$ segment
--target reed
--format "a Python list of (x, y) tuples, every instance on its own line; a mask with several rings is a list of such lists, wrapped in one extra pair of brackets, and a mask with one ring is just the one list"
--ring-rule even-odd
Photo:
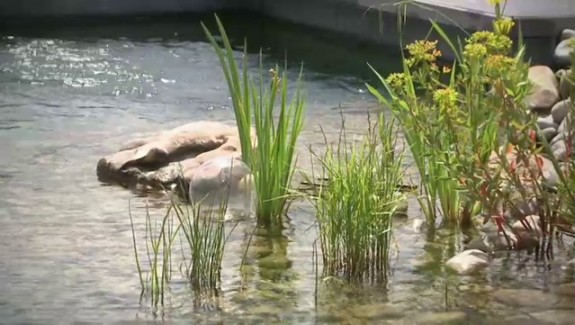
[(191, 205), (178, 203), (176, 195), (172, 197), (164, 215), (155, 222), (146, 205), (145, 236), (145, 242), (147, 263), (141, 259), (138, 249), (138, 243), (131, 210), (130, 217), (135, 260), (142, 291), (141, 295), (149, 294), (154, 314), (159, 308), (164, 306), (165, 298), (173, 273), (174, 243), (179, 243), (182, 255), (179, 260), (181, 273), (190, 284), (197, 298), (217, 296), (220, 282), (220, 271), (227, 240), (236, 227), (236, 222), (226, 235), (226, 227), (225, 218), (227, 211), (227, 198), (225, 197), (217, 204), (203, 204), (203, 200), (198, 200)]
[(171, 280), (172, 268), (172, 245), (178, 234), (180, 227), (175, 225), (171, 212), (171, 205), (160, 220), (158, 229), (158, 223), (153, 223), (147, 204), (146, 206), (145, 235), (146, 240), (145, 242), (147, 262), (147, 273), (144, 262), (140, 259), (138, 252), (137, 239), (131, 209), (129, 213), (131, 225), (134, 253), (137, 269), (142, 291), (141, 296), (143, 297), (145, 293), (149, 293), (151, 305), (155, 313), (159, 306), (163, 306), (167, 287)]
[[(241, 142), (242, 160), (252, 169), (256, 195), (256, 216), (259, 224), (266, 226), (276, 233), (283, 228), (282, 217), (286, 211), (289, 197), (289, 190), (294, 172), (296, 160), (296, 143), (303, 126), (305, 99), (300, 88), (301, 70), (292, 99), (288, 99), (288, 79), (285, 71), (281, 72), (278, 66), (270, 70), (269, 81), (264, 78), (262, 57), (260, 52), (259, 71), (255, 82), (248, 71), (247, 42), (244, 42), (244, 50), (241, 68), (237, 64), (232, 47), (221, 21), (215, 16), (223, 45), (223, 50), (219, 45), (206, 26), (202, 24), (203, 28), (219, 59), (228, 85)], [(252, 136), (252, 125), (255, 130), (255, 140)]]
[(197, 294), (210, 296), (217, 295), (219, 287), (221, 266), (227, 240), (235, 228), (236, 223), (226, 236), (225, 230), (225, 218), (227, 211), (227, 199), (223, 199), (219, 205), (211, 205), (203, 206), (201, 201), (193, 205), (177, 205), (173, 201), (172, 206), (179, 224), (184, 241), (185, 251), (189, 252), (189, 261), (185, 266), (185, 275), (194, 290)]
[(322, 178), (328, 178), (330, 183), (320, 186), (317, 196), (312, 197), (311, 201), (315, 207), (319, 230), (324, 270), (329, 275), (340, 275), (353, 280), (360, 280), (369, 277), (383, 278), (386, 273), (392, 229), (393, 217), (403, 196), (398, 190), (403, 175), (401, 155), (395, 153), (396, 138), (392, 124), (385, 121), (382, 113), (377, 128), (370, 128), (369, 134), (358, 144), (348, 140), (344, 127), (337, 145), (329, 145), (326, 138), (327, 152), (322, 155), (311, 153), (320, 160)]

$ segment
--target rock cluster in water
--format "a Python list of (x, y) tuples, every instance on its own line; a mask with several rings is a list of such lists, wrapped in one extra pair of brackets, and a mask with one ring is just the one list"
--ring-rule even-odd
[(118, 151), (100, 159), (97, 164), (97, 174), (100, 181), (110, 183), (119, 184), (126, 187), (159, 189), (172, 188), (185, 189), (184, 194), (200, 198), (209, 193), (220, 192), (226, 188), (234, 191), (249, 190), (251, 177), (250, 169), (241, 160), (241, 147), (237, 128), (223, 123), (206, 121), (199, 121), (190, 123), (146, 137), (132, 140), (123, 145)]

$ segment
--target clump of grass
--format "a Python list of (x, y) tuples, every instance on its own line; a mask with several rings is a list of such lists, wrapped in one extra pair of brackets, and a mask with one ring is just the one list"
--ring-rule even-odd
[(235, 225), (226, 236), (224, 219), (227, 211), (227, 200), (223, 200), (218, 207), (211, 205), (207, 208), (202, 207), (202, 203), (197, 203), (192, 206), (187, 205), (179, 206), (172, 204), (184, 238), (184, 242), (190, 254), (188, 263), (185, 268), (185, 274), (195, 292), (202, 294), (206, 293), (209, 295), (216, 294), (219, 286), (221, 267), (226, 241), (235, 228)]
[(388, 259), (393, 217), (399, 204), (404, 197), (398, 190), (403, 175), (401, 155), (396, 155), (395, 150), (396, 139), (393, 125), (385, 121), (382, 113), (376, 132), (371, 131), (359, 144), (350, 142), (343, 130), (337, 145), (329, 145), (326, 138), (327, 152), (321, 156), (317, 156), (321, 164), (322, 178), (330, 180), (327, 184), (320, 186), (317, 196), (311, 200), (316, 209), (316, 216), (319, 227), (320, 243), (323, 255), (324, 271), (329, 275), (341, 275), (347, 278), (358, 280), (368, 276), (378, 276), (385, 275)]
[(135, 259), (143, 295), (149, 293), (152, 307), (155, 312), (158, 308), (164, 306), (165, 296), (172, 278), (173, 270), (173, 262), (174, 242), (181, 243), (182, 256), (180, 269), (186, 279), (190, 284), (197, 297), (208, 297), (217, 296), (220, 283), (220, 274), (222, 261), (226, 243), (237, 223), (225, 235), (225, 216), (227, 212), (227, 198), (223, 199), (219, 205), (211, 204), (203, 207), (203, 201), (199, 200), (191, 205), (185, 205), (178, 203), (176, 199), (172, 198), (165, 214), (154, 224), (146, 206), (146, 245), (147, 264), (140, 259), (132, 214), (130, 213)]
[[(258, 222), (276, 232), (282, 230), (282, 215), (286, 212), (289, 189), (294, 172), (296, 156), (295, 151), (296, 143), (303, 126), (305, 100), (300, 88), (299, 78), (292, 100), (288, 100), (288, 79), (285, 73), (280, 71), (277, 65), (270, 71), (271, 77), (269, 83), (264, 79), (263, 66), (260, 53), (259, 75), (257, 81), (253, 81), (248, 71), (247, 46), (245, 42), (241, 70), (237, 65), (233, 50), (221, 21), (215, 16), (224, 47), (220, 47), (208, 29), (202, 24), (207, 37), (218, 55), (231, 95), (234, 112), (241, 142), (242, 160), (251, 168), (254, 178), (256, 197), (256, 215)], [(252, 138), (252, 125), (255, 130), (255, 139)]]
[(146, 204), (146, 214), (145, 229), (146, 239), (147, 273), (144, 269), (145, 264), (140, 260), (137, 247), (137, 242), (131, 209), (129, 213), (131, 225), (135, 259), (142, 291), (141, 296), (148, 292), (150, 295), (151, 307), (156, 311), (158, 306), (164, 306), (165, 293), (168, 285), (171, 280), (172, 268), (172, 245), (179, 232), (179, 226), (175, 227), (174, 221), (171, 213), (172, 205), (168, 208), (165, 214), (161, 219), (159, 229), (157, 223), (152, 224), (152, 217)]

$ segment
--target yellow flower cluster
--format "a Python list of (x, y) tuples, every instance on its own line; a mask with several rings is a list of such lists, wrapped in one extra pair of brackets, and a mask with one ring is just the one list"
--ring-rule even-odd
[(456, 107), (458, 97), (458, 93), (452, 88), (448, 87), (449, 88), (439, 89), (434, 92), (433, 97), (434, 102), (440, 110), (450, 112), (452, 112)]
[(516, 62), (513, 58), (502, 55), (492, 55), (487, 57), (486, 61), (485, 61), (487, 73), (494, 77), (504, 76), (514, 67)]
[(478, 31), (473, 34), (467, 41), (468, 44), (480, 44), (484, 45), (487, 50), (489, 54), (506, 54), (510, 51), (513, 44), (512, 40), (506, 35), (496, 34), (492, 32), (486, 31)]
[(493, 27), (496, 34), (501, 35), (508, 35), (515, 24), (514, 21), (508, 18), (499, 18), (493, 22)]
[(405, 74), (403, 73), (391, 73), (386, 79), (386, 83), (392, 88), (396, 91), (400, 90), (404, 87), (406, 80)]
[(465, 46), (463, 53), (466, 58), (470, 60), (475, 60), (480, 59), (486, 56), (487, 54), (487, 49), (485, 45), (481, 44), (474, 43), (470, 43), (466, 45)]
[(410, 55), (410, 58), (406, 60), (408, 66), (412, 67), (418, 64), (423, 63), (429, 63), (433, 64), (441, 55), (441, 51), (437, 50), (437, 41), (419, 40), (411, 44), (407, 45), (406, 49)]

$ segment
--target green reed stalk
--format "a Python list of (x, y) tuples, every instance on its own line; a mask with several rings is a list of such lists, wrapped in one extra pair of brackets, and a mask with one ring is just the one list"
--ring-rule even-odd
[(182, 232), (186, 243), (190, 253), (190, 263), (186, 268), (186, 275), (191, 284), (193, 289), (200, 294), (205, 293), (211, 294), (215, 293), (219, 286), (221, 265), (225, 248), (225, 243), (235, 228), (235, 225), (226, 237), (224, 220), (227, 209), (227, 199), (225, 199), (217, 206), (203, 206), (201, 201), (190, 206), (181, 207), (172, 202), (172, 206), (180, 223)]
[[(220, 47), (206, 26), (202, 24), (203, 28), (219, 59), (231, 94), (233, 107), (242, 147), (242, 160), (252, 169), (257, 197), (256, 214), (259, 223), (271, 228), (273, 233), (282, 230), (282, 215), (286, 212), (289, 190), (295, 167), (295, 146), (303, 125), (305, 99), (301, 92), (299, 78), (293, 99), (288, 100), (288, 79), (285, 72), (280, 72), (278, 66), (271, 70), (271, 84), (266, 84), (263, 74), (263, 64), (260, 52), (259, 73), (259, 81), (254, 83), (248, 73), (247, 46), (245, 42), (241, 70), (237, 65), (233, 50), (221, 21), (215, 16), (223, 43), (224, 49)], [(255, 132), (255, 139), (252, 138), (252, 119)], [(276, 120), (275, 114), (279, 115)]]
[(146, 244), (146, 248), (148, 263), (148, 276), (144, 279), (144, 270), (138, 254), (136, 236), (131, 208), (129, 212), (132, 232), (132, 237), (135, 260), (143, 296), (146, 292), (150, 292), (151, 306), (155, 309), (164, 305), (164, 301), (166, 286), (171, 280), (171, 263), (172, 245), (179, 232), (179, 226), (174, 229), (173, 219), (168, 208), (165, 215), (161, 219), (161, 224), (159, 229), (154, 225), (152, 227), (152, 218), (146, 205), (146, 219), (145, 224)]
[[(404, 87), (401, 94), (396, 93), (384, 78), (374, 70), (375, 73), (392, 98), (387, 98), (372, 86), (367, 85), (369, 90), (385, 107), (390, 108), (402, 126), (402, 130), (411, 151), (414, 162), (420, 174), (420, 194), (417, 198), (423, 213), (430, 224), (434, 223), (440, 212), (446, 220), (458, 220), (461, 202), (457, 179), (449, 173), (450, 157), (453, 153), (451, 141), (452, 137), (445, 131), (445, 126), (440, 124), (445, 120), (426, 103), (424, 98), (420, 99), (416, 89), (416, 82), (408, 66), (405, 63), (403, 73), (405, 77)], [(438, 210), (438, 200), (440, 210)]]
[(349, 143), (344, 130), (337, 145), (329, 145), (326, 139), (327, 152), (319, 158), (321, 163), (322, 177), (329, 179), (329, 183), (321, 186), (317, 196), (313, 198), (320, 235), (320, 243), (323, 255), (324, 271), (330, 275), (344, 274), (348, 278), (358, 280), (367, 275), (384, 274), (387, 266), (393, 216), (403, 196), (397, 190), (403, 175), (401, 164), (402, 158), (394, 153), (396, 137), (391, 124), (386, 123), (381, 113), (379, 129), (374, 132), (370, 129), (369, 135), (359, 144)]

